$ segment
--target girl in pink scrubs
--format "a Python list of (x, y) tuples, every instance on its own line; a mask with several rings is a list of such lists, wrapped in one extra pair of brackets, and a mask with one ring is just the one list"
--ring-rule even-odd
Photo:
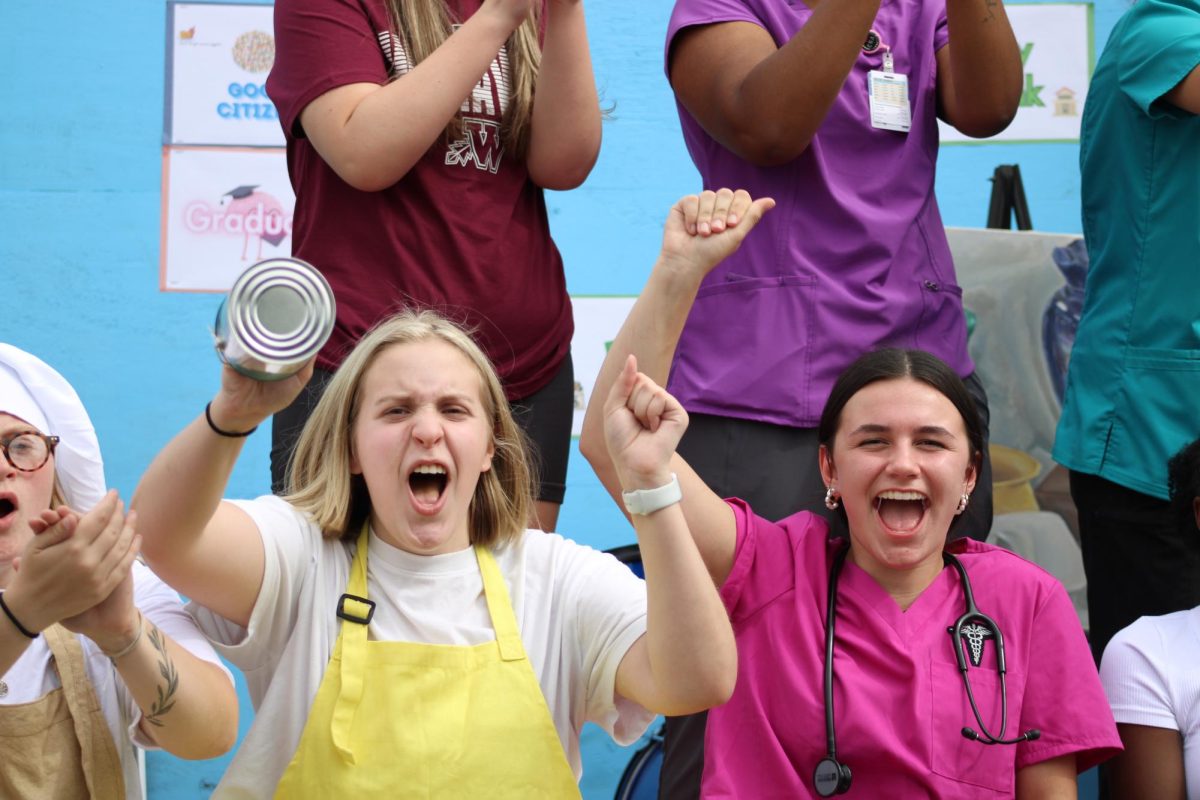
[[(982, 444), (979, 418), (961, 381), (941, 360), (918, 350), (883, 350), (860, 357), (836, 381), (819, 423), (820, 465), (829, 505), (847, 516), (850, 542), (829, 539), (827, 522), (805, 511), (775, 522), (758, 517), (743, 501), (717, 498), (676, 453), (662, 455), (682, 486), (684, 516), (731, 617), (738, 646), (739, 674), (732, 700), (709, 713), (702, 796), (712, 798), (825, 796), (847, 790), (851, 796), (905, 798), (1076, 797), (1076, 774), (1114, 754), (1121, 745), (1078, 620), (1063, 587), (1047, 572), (1009, 552), (965, 537), (947, 545), (950, 523), (966, 508), (975, 487)], [(608, 354), (593, 396), (603, 398), (632, 353), (641, 369), (633, 397), (659, 397), (678, 336), (700, 281), (730, 248), (682, 252), (683, 232), (698, 220), (726, 229), (768, 202), (726, 190), (680, 201), (668, 221), (663, 254)], [(580, 445), (610, 489), (616, 489), (599, 441), (600, 408), (591, 404)], [(963, 619), (971, 588), (974, 605), (996, 625), (986, 629), (977, 618)], [(832, 660), (826, 659), (826, 620), (835, 602)], [(832, 592), (830, 575), (844, 557)], [(1002, 633), (1005, 673), (998, 668)], [(838, 781), (839, 765), (850, 774)]]

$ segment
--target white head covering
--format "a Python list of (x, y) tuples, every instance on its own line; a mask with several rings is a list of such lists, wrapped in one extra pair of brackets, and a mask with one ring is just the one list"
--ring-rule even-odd
[(73, 509), (82, 513), (88, 511), (102, 499), (106, 490), (101, 453), (93, 425), (78, 395), (66, 379), (42, 360), (9, 344), (0, 342), (0, 412), (20, 418), (44, 433), (61, 437), (55, 453), (56, 474), (65, 496), (64, 501)]

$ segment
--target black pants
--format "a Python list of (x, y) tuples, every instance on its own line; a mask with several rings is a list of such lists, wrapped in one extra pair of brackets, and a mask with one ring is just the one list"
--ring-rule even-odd
[(1070, 491), (1078, 511), (1083, 560), (1088, 583), (1087, 592), (1092, 652), (1098, 664), (1106, 644), (1118, 631), (1145, 615), (1159, 615), (1200, 606), (1200, 539), (1194, 530), (1181, 531), (1167, 501), (1135, 491), (1094, 475), (1070, 471)]
[[(713, 491), (723, 497), (738, 497), (748, 502), (757, 515), (776, 521), (804, 509), (829, 519), (833, 535), (846, 536), (844, 516), (829, 511), (824, 504), (826, 488), (819, 472), (817, 431), (701, 414), (691, 414), (688, 428), (677, 450)], [(699, 796), (703, 764), (704, 732), (707, 713), (665, 719), (664, 759), (660, 779), (659, 796), (661, 800), (693, 800)], [(978, 408), (984, 432), (985, 446), (981, 471), (967, 511), (954, 521), (950, 537), (965, 536), (985, 540), (992, 525), (992, 489), (991, 466), (986, 450), (989, 415), (986, 393), (976, 375), (969, 376), (964, 382)], [(824, 731), (814, 731), (813, 736), (822, 737)]]
[[(548, 384), (528, 397), (512, 401), (513, 416), (528, 438), (537, 481), (535, 499), (562, 505), (564, 497), (574, 406), (574, 384), (573, 363), (569, 352)], [(307, 421), (332, 377), (334, 372), (315, 368), (312, 378), (290, 406), (274, 415), (272, 427), (271, 470), (273, 494), (280, 495), (286, 492), (286, 473), (292, 452)]]

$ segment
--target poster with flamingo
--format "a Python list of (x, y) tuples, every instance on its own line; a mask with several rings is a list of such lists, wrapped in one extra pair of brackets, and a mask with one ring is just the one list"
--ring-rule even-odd
[(226, 292), (238, 275), (250, 265), (267, 258), (290, 255), (294, 200), (282, 149), (173, 147), (164, 149), (162, 204), (162, 249), (160, 263), (160, 290)]

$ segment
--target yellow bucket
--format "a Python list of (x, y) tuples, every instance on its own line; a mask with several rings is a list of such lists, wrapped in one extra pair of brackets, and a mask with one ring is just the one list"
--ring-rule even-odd
[(1030, 482), (1039, 475), (1041, 467), (1039, 462), (1027, 453), (1010, 447), (992, 443), (989, 447), (993, 476), (993, 505), (995, 514), (1040, 510)]

